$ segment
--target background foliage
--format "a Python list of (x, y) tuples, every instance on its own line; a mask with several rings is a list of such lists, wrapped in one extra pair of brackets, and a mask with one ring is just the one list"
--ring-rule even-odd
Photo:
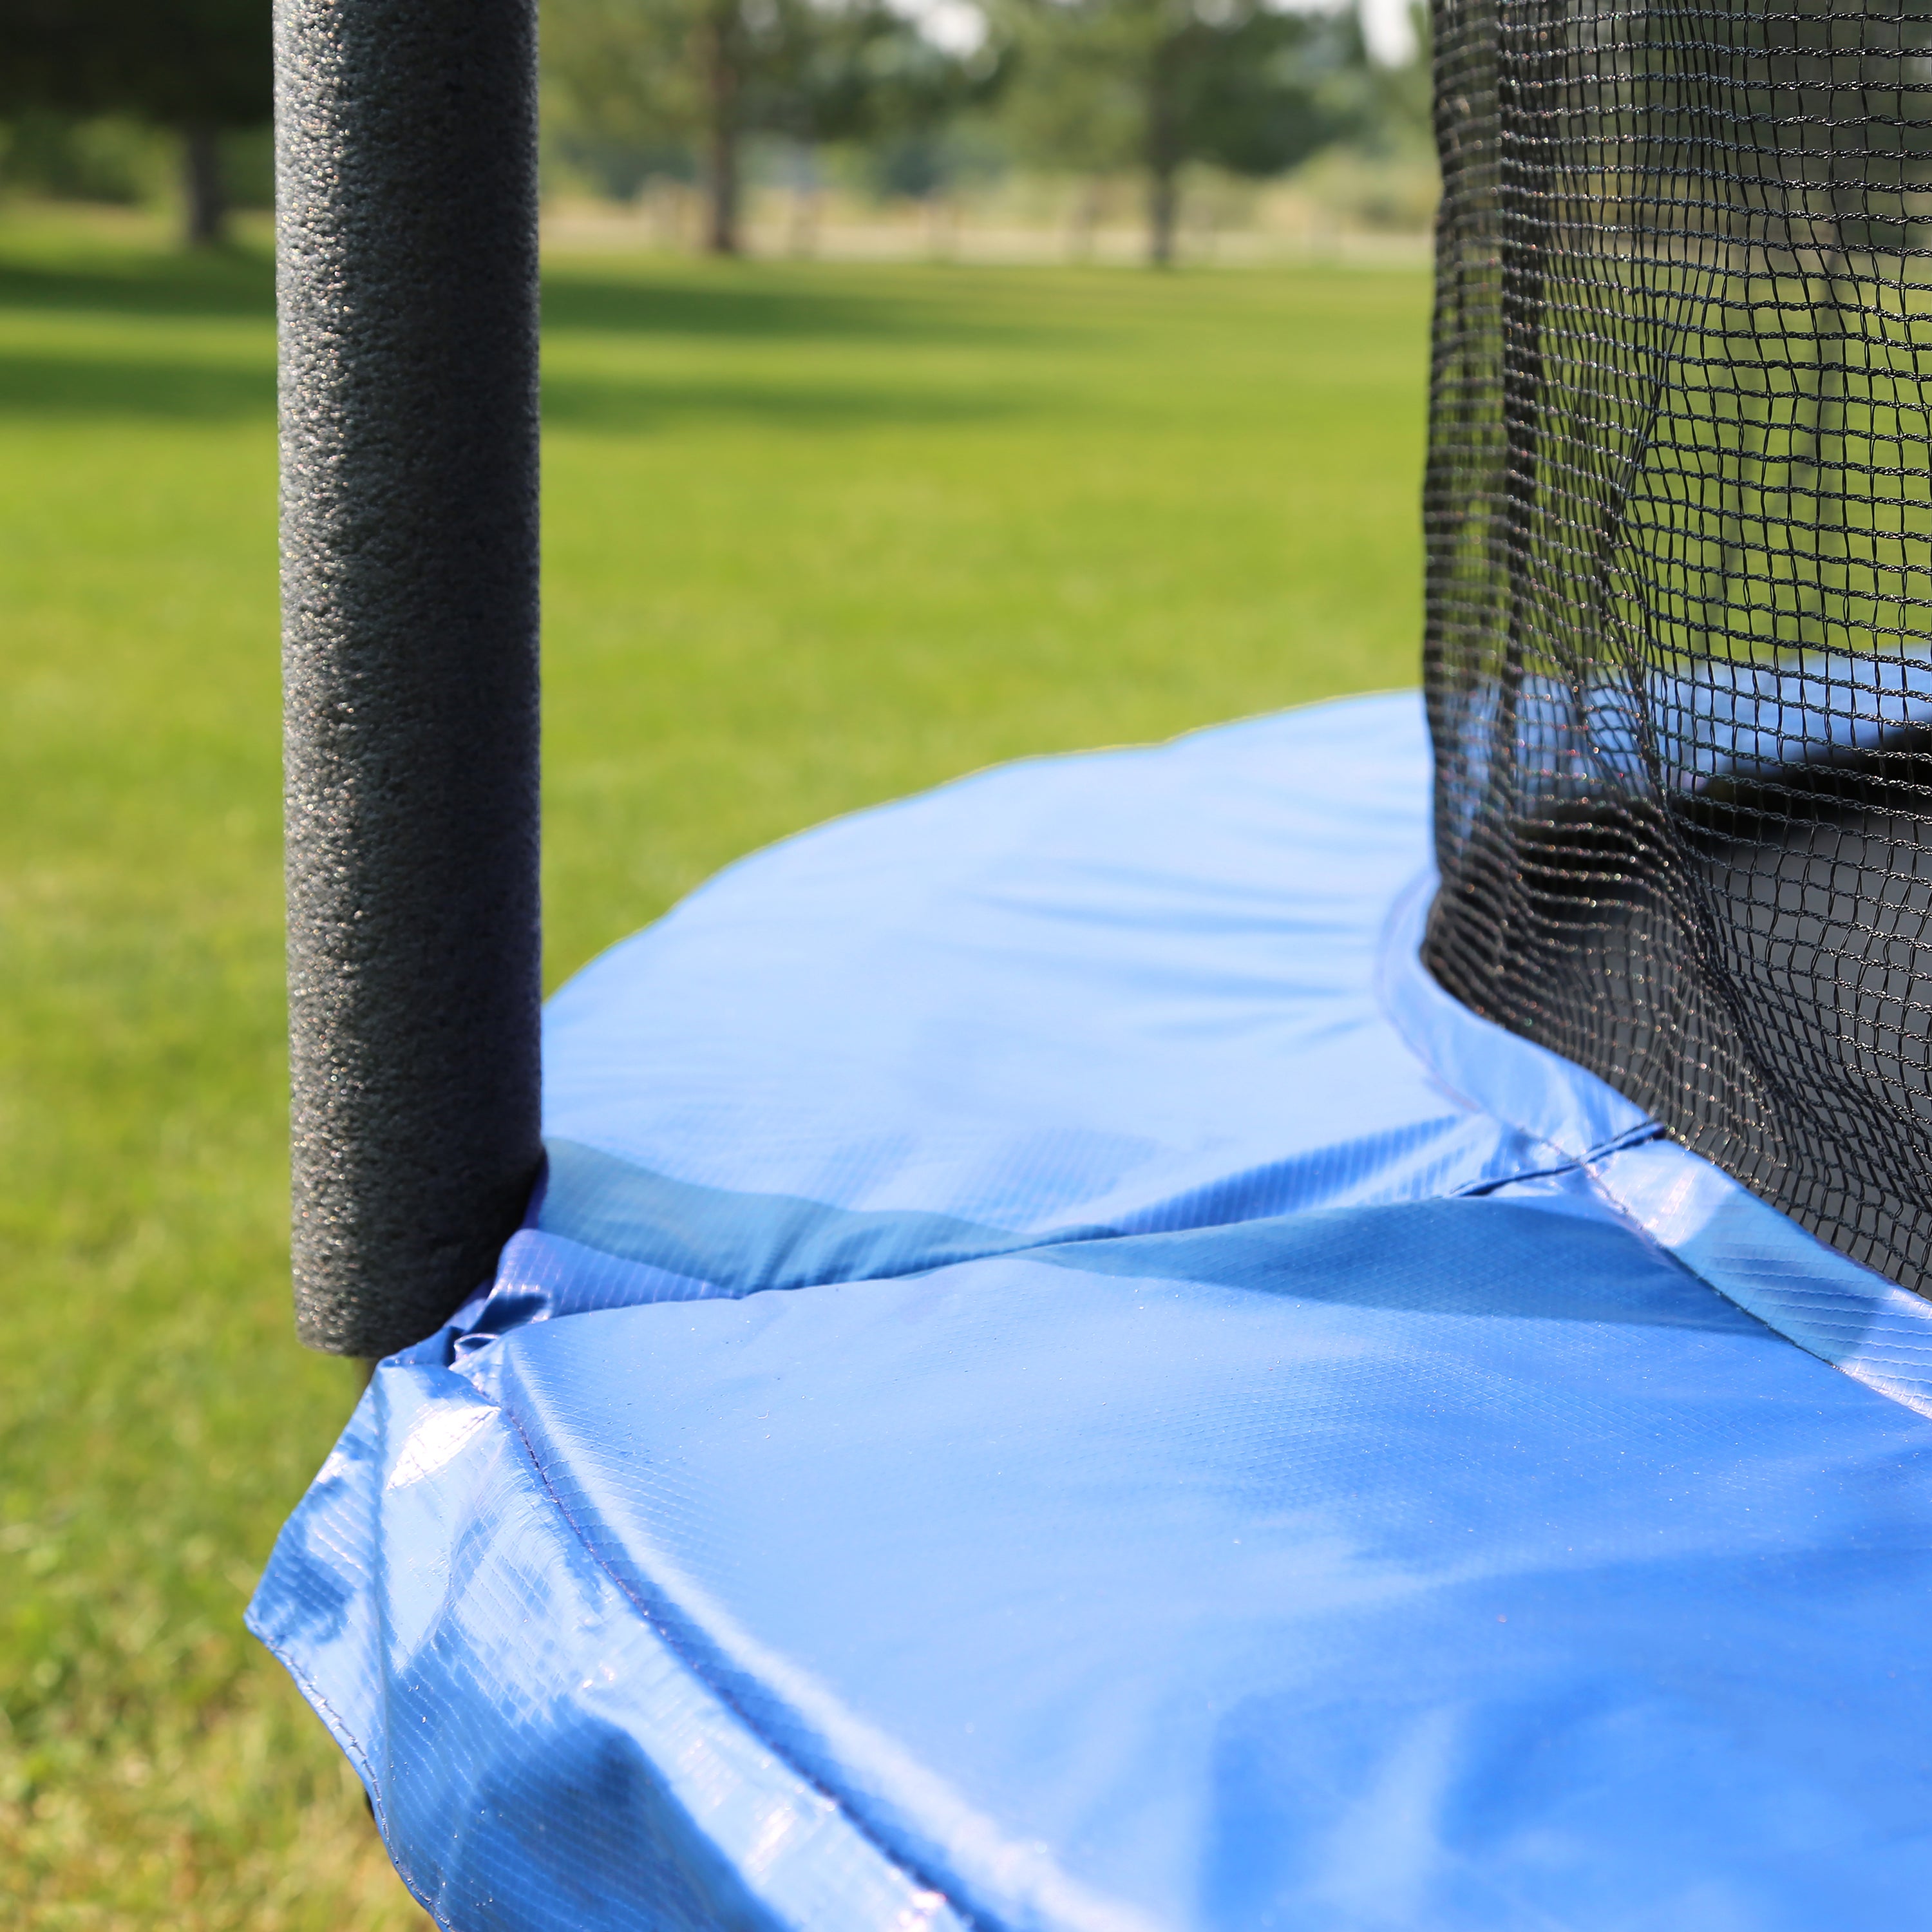
[(53, 132), (46, 117), (130, 116), (173, 132), (182, 144), (188, 236), (197, 245), (213, 245), (223, 238), (229, 203), (223, 136), (265, 126), (272, 115), (271, 12), (266, 0), (8, 0), (0, 8), (0, 112), (42, 121), (44, 154)]
[[(742, 248), (747, 184), (782, 177), (802, 193), (833, 177), (863, 183), (880, 200), (934, 203), (965, 184), (1030, 172), (1084, 182), (1142, 183), (1150, 259), (1172, 260), (1186, 170), (1204, 166), (1248, 179), (1276, 178), (1319, 154), (1426, 156), (1426, 64), (1422, 52), (1391, 65), (1373, 58), (1349, 0), (542, 0), (545, 119), (549, 181), (628, 202), (655, 182), (692, 184), (704, 198), (702, 245), (724, 254)], [(270, 0), (10, 0), (0, 8), (0, 191), (128, 202), (177, 200), (190, 239), (209, 245), (224, 238), (230, 207), (266, 206), (269, 197)]]

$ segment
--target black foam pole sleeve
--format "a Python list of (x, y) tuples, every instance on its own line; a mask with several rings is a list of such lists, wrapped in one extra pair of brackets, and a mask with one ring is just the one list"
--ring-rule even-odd
[(286, 843), (296, 1301), (302, 1339), (336, 1354), (378, 1356), (428, 1335), (484, 1277), (523, 1210), (540, 1164), (536, 0), (278, 0), (275, 10)]

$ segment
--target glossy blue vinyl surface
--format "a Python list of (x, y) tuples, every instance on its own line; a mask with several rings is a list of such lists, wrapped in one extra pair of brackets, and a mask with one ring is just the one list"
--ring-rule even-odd
[(1012, 766), (806, 836), (739, 866), (566, 988), (549, 1014), (550, 1179), (495, 1279), (443, 1333), (386, 1364), (280, 1544), (250, 1614), (362, 1770), (400, 1870), (450, 1928), (1225, 1929), (1803, 1928), (1916, 1923), (1932, 1874), (1932, 1693), (1915, 1648), (1932, 1584), (1932, 1330), (1921, 1304), (1829, 1252), (1680, 1149), (1600, 1082), (1457, 1008), (1414, 959), (1426, 892), (1428, 758), (1416, 699), (1404, 694), (1253, 721), (1156, 748)]

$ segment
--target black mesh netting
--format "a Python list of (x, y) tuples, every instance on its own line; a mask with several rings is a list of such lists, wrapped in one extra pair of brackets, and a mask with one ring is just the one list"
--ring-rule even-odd
[(1428, 484), (1428, 692), (1437, 752), (1437, 841), (1443, 880), (1426, 948), (1436, 976), (1475, 1009), (1600, 1072), (1694, 1147), (1828, 1240), (1909, 1286), (1932, 1293), (1932, 13), (1852, 0), (1783, 8), (1438, 0), (1436, 112), (1444, 172)]

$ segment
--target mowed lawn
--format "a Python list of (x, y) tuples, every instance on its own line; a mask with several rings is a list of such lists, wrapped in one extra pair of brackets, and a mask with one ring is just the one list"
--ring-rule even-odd
[[(188, 262), (127, 230), (16, 218), (0, 230), (0, 1236), (8, 1333), (0, 1361), (0, 1922), (16, 1928), (359, 1928), (420, 1924), (376, 1846), (353, 1780), (239, 1617), (276, 1531), (346, 1414), (352, 1372), (296, 1346), (286, 1309), (271, 274), (258, 255)], [(1427, 284), (1416, 272), (1328, 268), (1189, 274), (756, 263), (726, 267), (605, 255), (553, 262), (547, 291), (548, 905), (552, 983), (740, 854), (816, 820), (1017, 755), (1166, 736), (1215, 719), (1414, 677)]]

